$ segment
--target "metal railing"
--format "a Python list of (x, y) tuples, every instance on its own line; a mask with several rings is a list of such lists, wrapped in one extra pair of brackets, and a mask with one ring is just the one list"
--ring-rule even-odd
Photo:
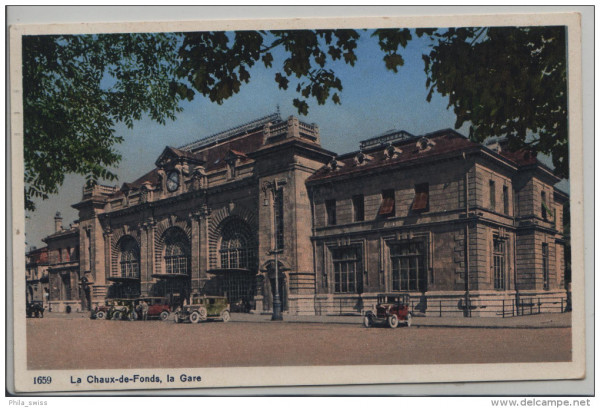
[[(560, 296), (551, 297), (541, 296), (526, 296), (515, 299), (485, 299), (473, 298), (467, 303), (464, 298), (429, 299), (424, 297), (411, 297), (409, 304), (409, 309), (415, 316), (434, 317), (509, 317), (522, 316), (546, 313), (564, 313), (570, 310), (566, 297)], [(316, 314), (327, 315), (360, 315), (366, 311), (375, 309), (376, 298), (370, 296), (361, 298), (353, 297), (341, 297), (333, 299), (317, 299), (315, 303)]]

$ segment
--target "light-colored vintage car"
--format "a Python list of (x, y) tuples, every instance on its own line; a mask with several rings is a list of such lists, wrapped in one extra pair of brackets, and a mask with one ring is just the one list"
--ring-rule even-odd
[(227, 298), (220, 296), (209, 296), (197, 294), (192, 294), (189, 303), (184, 305), (176, 310), (174, 319), (176, 323), (186, 322), (197, 323), (201, 321), (212, 320), (221, 320), (227, 323), (230, 319), (230, 306)]

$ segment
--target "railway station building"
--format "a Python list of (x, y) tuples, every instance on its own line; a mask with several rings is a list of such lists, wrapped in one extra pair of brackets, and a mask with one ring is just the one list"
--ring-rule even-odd
[(560, 180), (529, 151), (509, 152), (501, 140), (484, 147), (449, 129), (417, 136), (404, 131), (393, 131), (363, 140), (356, 152), (338, 155), (321, 147), (319, 126), (273, 114), (182, 146), (166, 148), (155, 161), (155, 169), (119, 186), (97, 185), (83, 190), (82, 200), (72, 206), (79, 211), (77, 229), (77, 279), (84, 282), (79, 296), (89, 296), (86, 306), (101, 303), (108, 297), (165, 296), (175, 305), (194, 293), (227, 296), (234, 310), (269, 313), (277, 280), (285, 314), (336, 314), (359, 313), (372, 306), (379, 292), (410, 293), (413, 310), (426, 316), (447, 313), (478, 315), (503, 315), (524, 305), (544, 312), (566, 305), (563, 208), (569, 197), (553, 186)]

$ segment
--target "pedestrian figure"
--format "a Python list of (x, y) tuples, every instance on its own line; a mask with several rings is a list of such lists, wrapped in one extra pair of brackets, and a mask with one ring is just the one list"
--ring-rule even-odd
[(142, 315), (142, 320), (146, 321), (147, 320), (148, 310), (148, 303), (144, 300), (143, 299), (141, 303)]

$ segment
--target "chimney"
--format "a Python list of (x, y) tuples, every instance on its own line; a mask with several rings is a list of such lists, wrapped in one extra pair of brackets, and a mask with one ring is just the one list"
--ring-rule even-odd
[(55, 224), (55, 232), (58, 232), (62, 230), (62, 217), (59, 211), (58, 213), (58, 210), (54, 218)]

